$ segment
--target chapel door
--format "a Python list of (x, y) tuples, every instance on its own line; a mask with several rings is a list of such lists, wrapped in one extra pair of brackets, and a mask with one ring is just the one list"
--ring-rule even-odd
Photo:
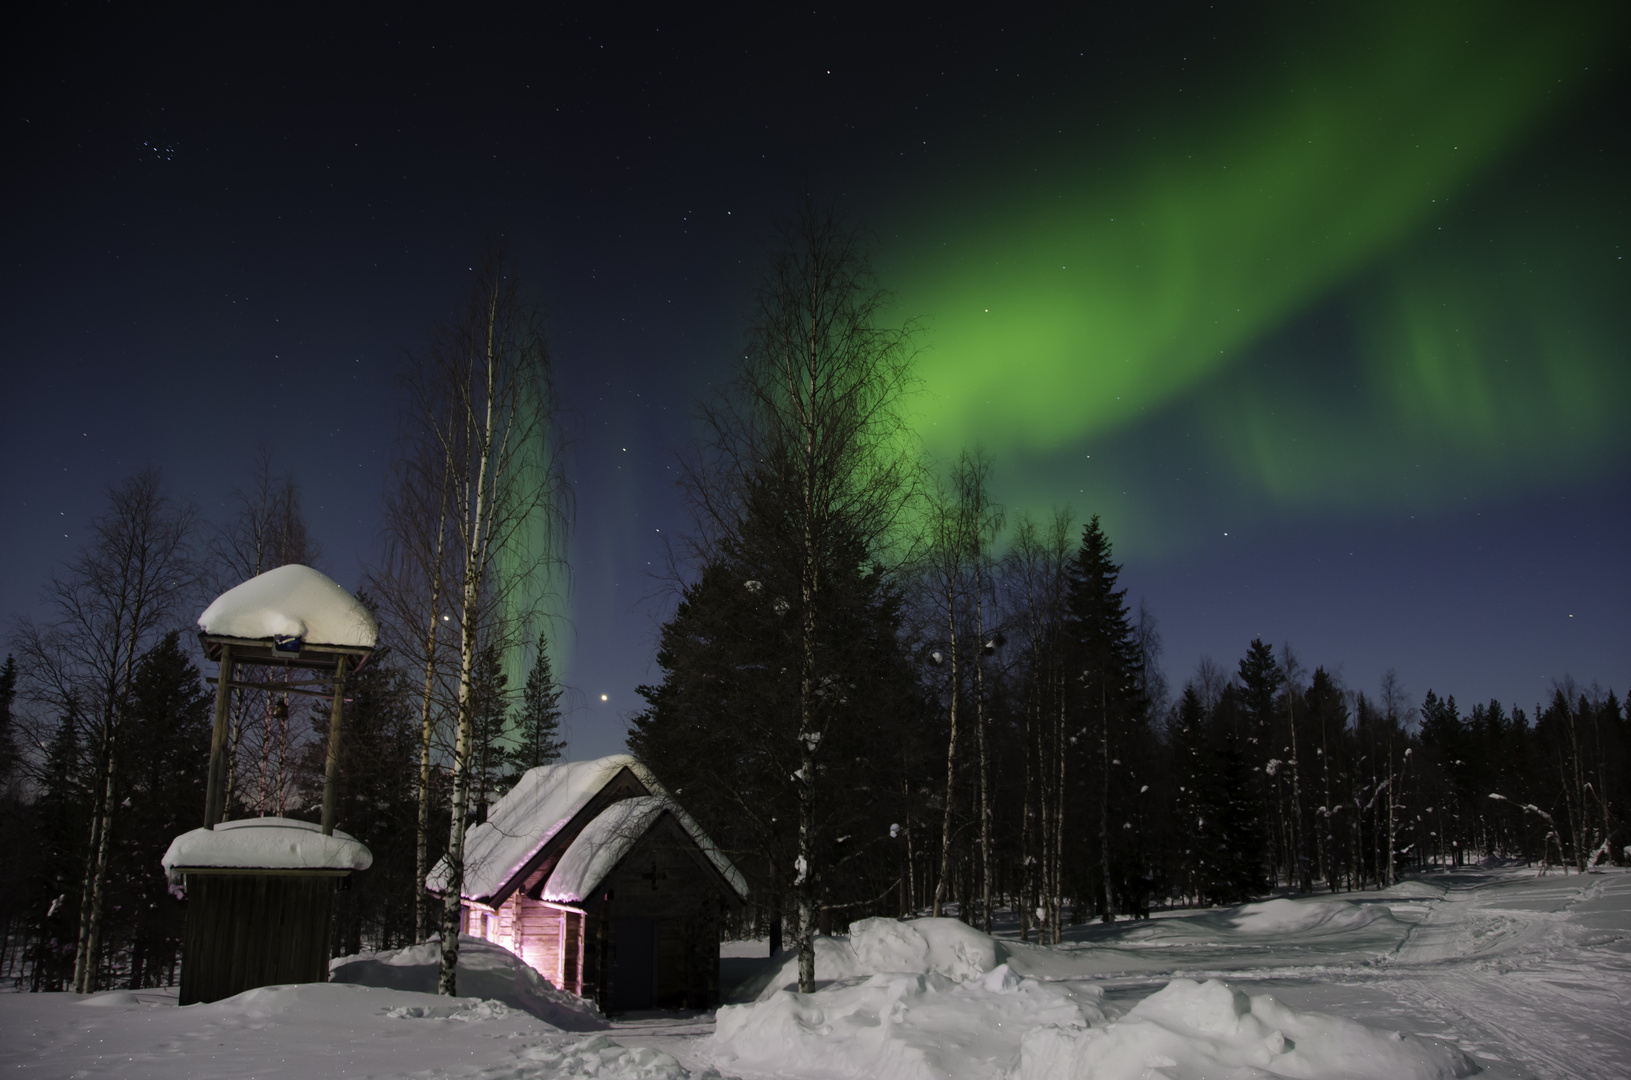
[(657, 983), (657, 919), (626, 917), (612, 920), (612, 942), (614, 949), (612, 980), (612, 1007), (615, 1012), (655, 1008)]

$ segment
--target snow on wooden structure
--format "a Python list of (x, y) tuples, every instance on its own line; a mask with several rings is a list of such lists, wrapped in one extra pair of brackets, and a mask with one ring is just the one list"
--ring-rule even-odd
[[(199, 638), (207, 656), (219, 663), (203, 828), (176, 837), (163, 861), (173, 885), (184, 885), (188, 899), (180, 1003), (217, 1000), (262, 985), (326, 980), (333, 893), (338, 882), (372, 863), (366, 846), (335, 829), (335, 798), (346, 676), (367, 661), (377, 641), (378, 627), (368, 610), (334, 581), (310, 567), (290, 564), (259, 575), (218, 596), (199, 617)], [(330, 717), (321, 826), (277, 817), (226, 822), (227, 726), (232, 689), (259, 689), (329, 698)], [(302, 681), (246, 682), (238, 679), (239, 665), (309, 675)]]
[[(718, 1003), (718, 952), (723, 910), (744, 900), (748, 888), (740, 873), (640, 762), (625, 754), (590, 761), (543, 766), (530, 770), (467, 837), (463, 887), (464, 931), (509, 948), (560, 988), (594, 999), (606, 1012), (658, 1007), (708, 1008)], [(425, 884), (432, 893), (446, 893), (450, 871), (444, 858), (432, 871)]]
[[(323, 807), (323, 832), (332, 832), (335, 811), (334, 800), (346, 675), (365, 664), (377, 641), (378, 626), (366, 608), (333, 580), (309, 567), (291, 563), (263, 573), (218, 596), (199, 617), (199, 638), (208, 657), (219, 662), (205, 820), (206, 828), (221, 820), (225, 813), (226, 749), (228, 708), (231, 688), (265, 689), (331, 698), (331, 712)], [(236, 668), (242, 664), (316, 672), (319, 678), (305, 682), (237, 683)]]
[(369, 868), (373, 858), (366, 847), (341, 831), (325, 835), (316, 824), (271, 816), (225, 822), (185, 833), (173, 840), (162, 861), (172, 887), (184, 886), (188, 898), (179, 1004), (216, 1001), (259, 986), (327, 980), (330, 924), (335, 883), (351, 873)]

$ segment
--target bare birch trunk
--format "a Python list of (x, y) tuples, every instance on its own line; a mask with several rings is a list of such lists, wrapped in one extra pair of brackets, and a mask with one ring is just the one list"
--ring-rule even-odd
[(425, 882), (429, 872), (428, 854), (431, 800), (430, 782), (433, 702), (436, 650), (441, 601), (443, 544), (445, 535), (448, 471), (444, 469), (436, 540), (432, 565), (428, 623), (425, 638), (425, 665), (420, 720), (416, 831), (416, 856), (414, 890), (415, 902), (415, 941), (425, 942), (429, 912)]
[(488, 305), (486, 330), (484, 419), (479, 426), (471, 424), (476, 443), (477, 473), (474, 488), (463, 501), (472, 516), (462, 582), (460, 662), (457, 705), (458, 725), (454, 751), (450, 833), (446, 857), (450, 869), (443, 906), (438, 993), (451, 996), (457, 994), (458, 926), (462, 909), (464, 870), (465, 812), (468, 794), (472, 723), (472, 675), (477, 648), (477, 613), (486, 564), (488, 500), (488, 473), (491, 463), (495, 379), (494, 328), (497, 298), (495, 293)]
[(948, 881), (951, 872), (952, 826), (956, 772), (956, 757), (959, 734), (957, 706), (959, 694), (957, 664), (958, 649), (955, 622), (955, 607), (948, 595), (948, 617), (947, 622), (950, 695), (949, 700), (949, 730), (946, 765), (946, 778), (942, 827), (940, 866), (932, 907), (932, 915), (937, 918), (942, 916)]

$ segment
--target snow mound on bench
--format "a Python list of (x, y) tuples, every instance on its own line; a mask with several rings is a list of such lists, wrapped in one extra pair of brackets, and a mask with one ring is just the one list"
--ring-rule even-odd
[[(461, 935), (456, 987), (460, 997), (492, 1001), (529, 1014), (564, 1031), (604, 1030), (608, 1025), (593, 1003), (557, 988), (508, 949), (471, 935)], [(342, 957), (330, 960), (330, 981), (422, 993), (435, 994), (440, 963), (440, 941), (435, 937), (421, 945)]]
[(1381, 904), (1362, 905), (1340, 900), (1297, 900), (1279, 898), (1241, 906), (1230, 919), (1236, 931), (1249, 934), (1331, 933), (1346, 932), (1380, 922), (1396, 922), (1390, 910)]
[(1479, 1069), (1467, 1055), (1452, 1046), (1323, 1014), (1298, 1012), (1278, 1004), (1271, 995), (1247, 995), (1222, 982), (1178, 979), (1133, 1007), (1123, 1018), (1101, 1027), (1046, 1026), (1033, 1029), (1022, 1038), (1020, 1058), (1011, 1080), (1052, 1080), (1059, 1077), (1093, 1077), (1097, 1080), (1131, 1080), (1153, 1076), (1177, 1080), (1201, 1080), (1208, 1077), (1253, 1078), (1288, 1077), (1354, 1080), (1448, 1080), (1472, 1075)]

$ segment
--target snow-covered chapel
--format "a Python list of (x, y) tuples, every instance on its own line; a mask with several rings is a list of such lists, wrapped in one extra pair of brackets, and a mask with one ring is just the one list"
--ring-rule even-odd
[[(650, 1008), (708, 1008), (719, 1003), (718, 956), (723, 914), (746, 898), (748, 889), (742, 875), (639, 761), (625, 754), (596, 760), (543, 766), (529, 770), (466, 837), (463, 901), (464, 931), (510, 949), (560, 988), (594, 999), (608, 1012)], [(445, 896), (449, 869), (444, 858), (427, 877), (426, 888)]]

